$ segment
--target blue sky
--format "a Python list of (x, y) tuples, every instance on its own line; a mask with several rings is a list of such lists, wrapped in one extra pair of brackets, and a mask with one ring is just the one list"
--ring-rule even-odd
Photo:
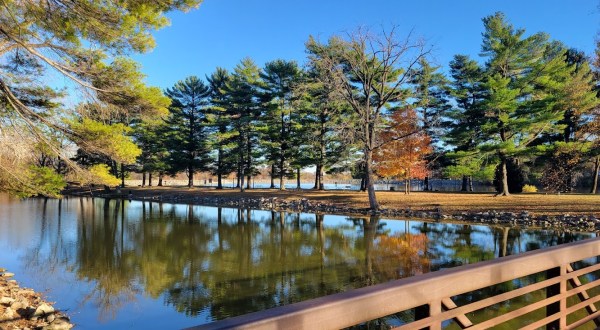
[(481, 18), (501, 10), (515, 27), (525, 29), (527, 34), (543, 31), (549, 34), (552, 39), (561, 41), (570, 46), (584, 51), (590, 56), (593, 52), (596, 38), (600, 29), (600, 1), (590, 0), (381, 0), (360, 1), (352, 0), (303, 0), (299, 1), (277, 0), (205, 0), (200, 8), (187, 13), (170, 13), (171, 25), (154, 33), (158, 46), (151, 52), (133, 57), (141, 63), (149, 85), (166, 88), (190, 75), (202, 77), (214, 71), (217, 65), (231, 70), (243, 57), (252, 57), (260, 67), (269, 61), (280, 58), (304, 64), (306, 60), (304, 44), (311, 34), (324, 41), (333, 34), (342, 34), (359, 26), (369, 27), (377, 33), (381, 27), (398, 26), (399, 36), (406, 36), (412, 29), (415, 35), (422, 37), (434, 48), (432, 60), (445, 69), (454, 54), (466, 54), (478, 59), (483, 28)]

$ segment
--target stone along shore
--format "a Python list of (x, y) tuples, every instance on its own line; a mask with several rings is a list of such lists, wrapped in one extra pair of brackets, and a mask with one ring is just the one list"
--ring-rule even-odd
[(52, 304), (44, 300), (40, 294), (31, 289), (20, 287), (16, 280), (11, 278), (15, 275), (0, 267), (0, 330), (27, 329), (34, 330), (67, 330), (73, 327), (73, 325), (65, 314), (55, 309)]

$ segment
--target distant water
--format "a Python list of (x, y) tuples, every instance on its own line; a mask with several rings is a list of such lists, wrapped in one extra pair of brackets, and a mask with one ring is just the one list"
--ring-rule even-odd
[(564, 234), (551, 231), (516, 230), (497, 227), (459, 225), (383, 219), (264, 211), (86, 198), (69, 198), (61, 200), (30, 199), (19, 201), (0, 194), (0, 265), (15, 273), (22, 285), (43, 292), (72, 318), (78, 329), (157, 329), (186, 327), (409, 276), (587, 238), (591, 234)]

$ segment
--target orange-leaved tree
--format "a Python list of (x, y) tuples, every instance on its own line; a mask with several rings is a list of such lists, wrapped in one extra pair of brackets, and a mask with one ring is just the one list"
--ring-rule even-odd
[(376, 173), (381, 177), (400, 179), (405, 180), (405, 193), (410, 194), (410, 179), (423, 179), (427, 174), (426, 162), (425, 157), (432, 152), (430, 137), (424, 131), (420, 129), (418, 119), (415, 111), (411, 108), (404, 108), (396, 111), (390, 115), (387, 129), (381, 135), (383, 144), (374, 155), (375, 169)]

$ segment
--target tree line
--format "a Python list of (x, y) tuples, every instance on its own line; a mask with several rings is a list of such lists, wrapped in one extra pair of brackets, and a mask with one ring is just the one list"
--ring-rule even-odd
[(306, 44), (308, 63), (302, 68), (295, 61), (273, 60), (260, 69), (250, 58), (243, 59), (230, 73), (221, 67), (204, 79), (193, 76), (186, 78), (164, 92), (172, 100), (168, 116), (158, 123), (138, 126), (134, 134), (142, 152), (138, 160), (141, 171), (161, 175), (186, 172), (191, 187), (195, 171), (209, 171), (218, 178), (217, 188), (222, 189), (222, 176), (236, 173), (240, 190), (249, 188), (250, 179), (262, 167), (270, 167), (271, 187), (285, 188), (283, 179), (297, 177), (302, 168), (315, 167), (314, 189), (322, 189), (323, 172), (350, 171), (363, 180), (362, 188), (368, 191), (372, 208), (378, 207), (373, 186), (374, 177), (405, 179), (421, 178), (426, 180), (432, 175), (464, 179), (462, 190), (469, 190), (469, 182), (474, 179), (494, 180), (501, 195), (522, 191), (524, 183), (537, 184), (550, 191), (571, 191), (589, 163), (593, 163), (594, 193), (598, 176), (597, 107), (596, 77), (589, 59), (585, 54), (552, 39), (545, 33), (525, 34), (525, 30), (514, 28), (500, 12), (483, 19), (484, 29), (480, 62), (465, 55), (455, 55), (446, 74), (428, 60), (430, 52), (425, 43), (410, 37), (399, 39), (395, 30), (375, 35), (366, 30), (358, 30), (343, 37), (335, 36), (324, 43), (311, 37)]

